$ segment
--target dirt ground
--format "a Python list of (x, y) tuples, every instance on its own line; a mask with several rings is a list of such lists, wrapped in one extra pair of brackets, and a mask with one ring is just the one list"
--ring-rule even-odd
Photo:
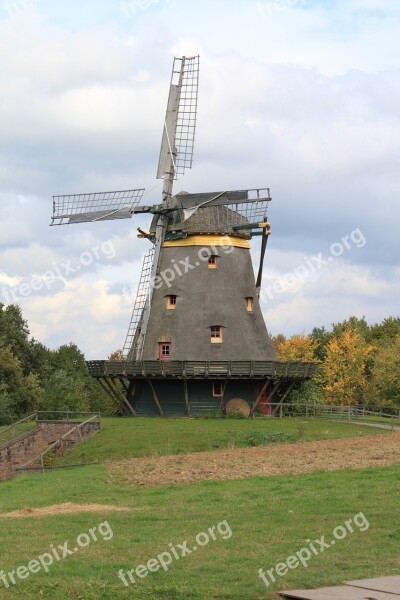
[(112, 511), (116, 512), (130, 510), (129, 508), (111, 505), (88, 504), (82, 505), (70, 503), (63, 503), (65, 504), (53, 505), (48, 507), (36, 508), (27, 507), (23, 509), (7, 513), (0, 513), (0, 518), (10, 518), (33, 517), (78, 513), (87, 513)]
[(250, 477), (309, 473), (319, 471), (331, 471), (352, 468), (365, 468), (375, 466), (388, 466), (400, 463), (400, 431), (388, 434), (291, 444), (282, 444), (250, 448), (233, 449), (177, 455), (128, 459), (108, 466), (108, 474), (129, 485), (142, 486), (156, 486), (176, 483), (180, 484), (211, 480), (230, 480)]

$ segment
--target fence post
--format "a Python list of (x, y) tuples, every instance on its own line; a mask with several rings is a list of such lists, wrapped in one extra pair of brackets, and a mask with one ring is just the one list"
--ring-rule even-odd
[(283, 416), (283, 406), (281, 403), (280, 408), (280, 418), (284, 417)]

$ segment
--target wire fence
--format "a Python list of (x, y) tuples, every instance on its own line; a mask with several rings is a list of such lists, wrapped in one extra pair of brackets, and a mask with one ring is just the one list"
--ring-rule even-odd
[(92, 417), (100, 418), (100, 413), (96, 412), (64, 411), (37, 411), (10, 425), (0, 428), (0, 446), (5, 445), (21, 436), (25, 436), (28, 432), (36, 430), (39, 422), (42, 421), (56, 421), (75, 422), (79, 423)]
[(319, 404), (315, 403), (286, 403), (263, 404), (254, 416), (258, 418), (273, 418), (296, 417), (315, 418), (351, 422), (368, 425), (379, 425), (390, 426), (391, 428), (400, 427), (400, 408), (392, 407), (351, 406)]

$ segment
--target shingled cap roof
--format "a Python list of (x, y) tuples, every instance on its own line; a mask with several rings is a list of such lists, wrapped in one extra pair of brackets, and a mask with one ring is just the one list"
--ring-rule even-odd
[[(189, 234), (210, 233), (233, 234), (248, 239), (252, 236), (245, 230), (239, 232), (231, 229), (235, 226), (250, 223), (249, 219), (245, 216), (252, 207), (252, 203), (241, 204), (242, 197), (239, 192), (230, 192), (226, 193), (216, 200), (211, 200), (217, 193), (197, 194), (193, 195), (182, 192), (171, 199), (171, 205), (177, 208), (170, 216), (167, 232), (182, 232)], [(151, 233), (155, 233), (157, 218), (156, 216), (151, 223)], [(227, 202), (237, 201), (239, 203), (226, 206)], [(267, 208), (265, 203), (265, 213)]]

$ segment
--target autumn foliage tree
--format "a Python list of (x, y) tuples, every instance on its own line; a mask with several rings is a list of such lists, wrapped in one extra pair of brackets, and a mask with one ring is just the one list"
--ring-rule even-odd
[(275, 345), (279, 360), (286, 361), (292, 361), (311, 362), (316, 360), (315, 353), (317, 345), (316, 341), (309, 336), (300, 335), (296, 335), (288, 339), (287, 339), (282, 336), (278, 336), (275, 341)]
[(373, 396), (371, 401), (374, 403), (381, 401), (384, 406), (400, 408), (400, 335), (397, 335), (394, 339), (387, 342), (376, 354), (372, 370), (372, 382), (371, 391)]
[(318, 378), (322, 385), (327, 404), (348, 405), (365, 404), (370, 391), (370, 387), (367, 377), (368, 368), (373, 353), (375, 349), (373, 345), (368, 344), (359, 332), (348, 326), (338, 337), (334, 337), (327, 343), (325, 360), (321, 365)]

